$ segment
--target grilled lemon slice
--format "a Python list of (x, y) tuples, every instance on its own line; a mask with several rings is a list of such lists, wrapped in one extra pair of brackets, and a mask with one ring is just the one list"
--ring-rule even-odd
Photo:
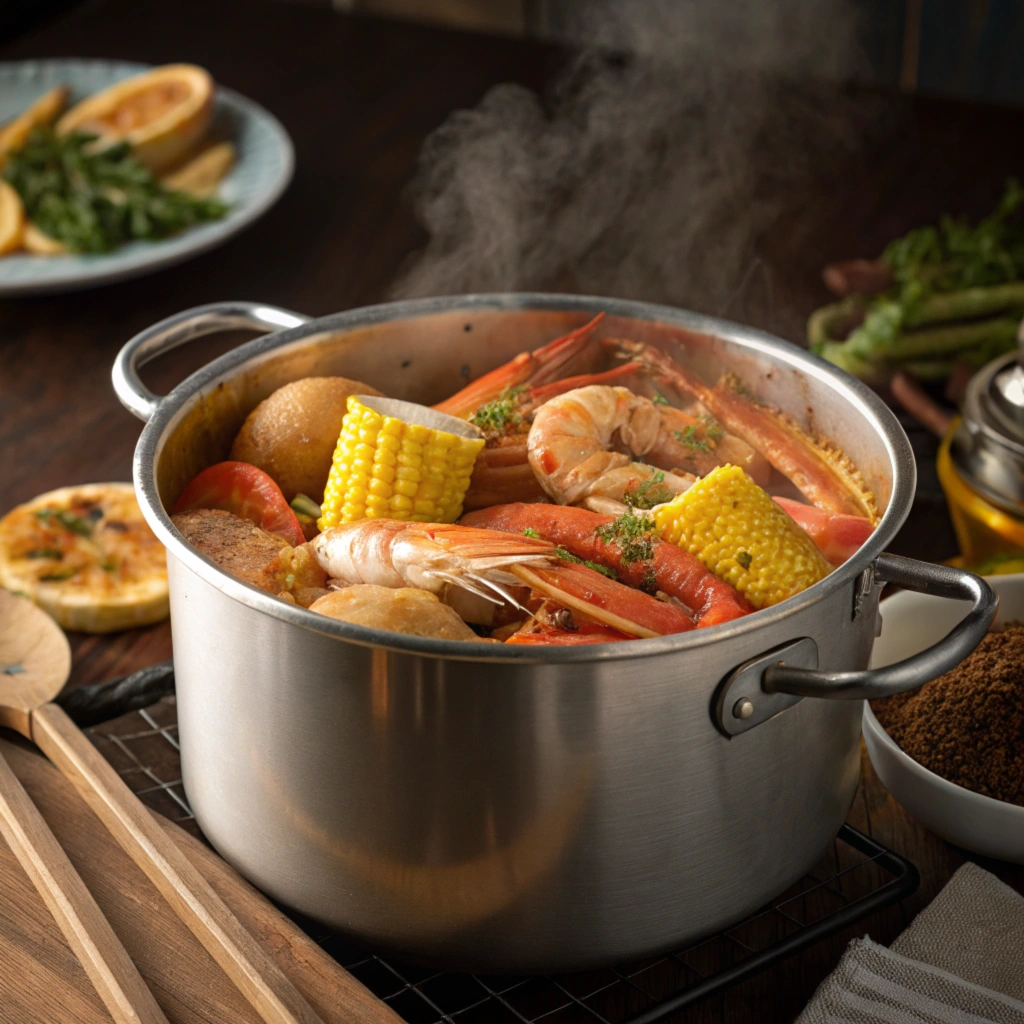
[(0, 585), (26, 595), (51, 614), (64, 629), (102, 633), (155, 623), (168, 615), (166, 553), (143, 519), (131, 483), (112, 483), (67, 487), (44, 494), (12, 510), (0, 520)]

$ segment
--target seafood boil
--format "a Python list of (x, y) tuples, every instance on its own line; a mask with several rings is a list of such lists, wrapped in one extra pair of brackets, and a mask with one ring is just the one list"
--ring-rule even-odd
[(227, 572), (273, 595), (325, 615), (393, 632), (490, 643), (545, 645), (598, 644), (656, 637), (724, 624), (780, 602), (817, 583), (861, 548), (879, 521), (879, 509), (859, 470), (834, 440), (815, 435), (757, 396), (756, 385), (729, 369), (710, 382), (693, 369), (683, 345), (661, 347), (603, 335), (601, 313), (588, 323), (479, 377), (430, 408), (388, 398), (386, 382), (309, 377), (276, 390), (248, 415), (226, 461), (204, 469), (178, 494), (171, 519), (186, 540)]

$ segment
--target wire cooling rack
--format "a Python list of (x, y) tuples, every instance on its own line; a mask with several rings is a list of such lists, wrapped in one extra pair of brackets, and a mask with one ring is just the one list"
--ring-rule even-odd
[[(914, 892), (920, 880), (915, 866), (852, 827), (845, 824), (817, 867), (759, 911), (729, 929), (687, 947), (632, 963), (596, 971), (550, 976), (493, 976), (462, 974), (417, 967), (372, 953), (303, 919), (298, 922), (335, 959), (409, 1024), (651, 1024), (745, 979)], [(86, 730), (95, 744), (146, 804), (201, 837), (182, 790), (174, 697), (169, 697), (145, 709)]]

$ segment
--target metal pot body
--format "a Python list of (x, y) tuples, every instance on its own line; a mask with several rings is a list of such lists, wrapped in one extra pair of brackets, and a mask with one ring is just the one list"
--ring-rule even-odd
[[(450, 967), (519, 972), (595, 966), (666, 948), (717, 930), (761, 905), (811, 867), (844, 820), (858, 781), (861, 700), (802, 699), (777, 692), (856, 697), (877, 692), (864, 683), (878, 612), (871, 570), (908, 511), (915, 481), (910, 445), (888, 410), (863, 386), (792, 346), (739, 326), (647, 304), (569, 297), (503, 295), (391, 304), (313, 321), (270, 308), (231, 304), (182, 313), (129, 342), (115, 371), (115, 386), (126, 405), (148, 420), (136, 454), (136, 483), (145, 516), (167, 546), (184, 785), (199, 824), (215, 848), (271, 897), (371, 945)], [(166, 512), (187, 479), (225, 456), (245, 415), (280, 384), (308, 375), (340, 374), (375, 385), (394, 397), (436, 402), (472, 377), (589, 319), (599, 308), (607, 311), (606, 334), (686, 347), (686, 359), (708, 379), (728, 366), (764, 397), (842, 445), (857, 462), (887, 512), (860, 554), (816, 586), (776, 607), (723, 626), (655, 640), (543, 651), (410, 638), (338, 622), (284, 603), (229, 577), (182, 541)], [(159, 400), (140, 385), (135, 366), (156, 352), (216, 328), (245, 325), (277, 330), (220, 358)], [(771, 687), (754, 677), (758, 714), (745, 724), (730, 716), (733, 671), (751, 658), (807, 637), (812, 660), (791, 659)], [(890, 687), (919, 684), (947, 660), (909, 667)]]
[(874, 636), (874, 613), (852, 623), (853, 583), (792, 617), (783, 631), (771, 626), (682, 653), (566, 665), (480, 664), (358, 646), (300, 629), (240, 604), (170, 557), (175, 666), (184, 786), (200, 826), (218, 851), (269, 896), (372, 945), (440, 964), (513, 972), (592, 966), (664, 948), (713, 931), (753, 910), (807, 871), (842, 824), (858, 784), (861, 701), (805, 700), (743, 736), (728, 739), (712, 724), (715, 687), (737, 664), (791, 638), (816, 637), (823, 665), (865, 666)]

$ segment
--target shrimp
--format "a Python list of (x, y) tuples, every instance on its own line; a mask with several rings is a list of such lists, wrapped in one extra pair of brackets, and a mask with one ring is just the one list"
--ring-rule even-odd
[(545, 494), (529, 463), (527, 447), (530, 414), (554, 396), (588, 384), (620, 382), (634, 377), (641, 368), (640, 363), (628, 363), (601, 373), (574, 376), (522, 391), (492, 404), (492, 413), (479, 419), (483, 426), (486, 442), (476, 461), (469, 488), (464, 498), (464, 508), (471, 510), (508, 502), (533, 502), (545, 500)]
[[(622, 499), (628, 494), (647, 487), (650, 503), (667, 500), (688, 488), (695, 478), (724, 463), (742, 466), (756, 481), (765, 483), (769, 466), (758, 452), (739, 439), (726, 434), (710, 417), (704, 418), (650, 400), (621, 387), (590, 385), (557, 396), (538, 408), (528, 435), (528, 458), (536, 476), (546, 493), (559, 504), (579, 504), (592, 497)], [(647, 463), (637, 462), (630, 456), (645, 456)]]
[(626, 340), (607, 341), (622, 357), (644, 363), (654, 375), (682, 394), (691, 396), (707, 408), (722, 426), (762, 452), (769, 463), (792, 482), (813, 504), (830, 513), (865, 517), (874, 527), (880, 519), (874, 497), (851, 460), (828, 439), (813, 437), (782, 411), (755, 401), (734, 374), (726, 374), (713, 389), (657, 348)]
[(462, 517), (462, 524), (516, 533), (529, 530), (569, 551), (572, 555), (613, 569), (621, 582), (637, 587), (651, 587), (681, 602), (695, 614), (698, 627), (706, 627), (735, 619), (751, 612), (753, 607), (728, 584), (709, 572), (701, 562), (687, 551), (659, 539), (638, 513), (633, 513), (631, 536), (626, 537), (621, 522), (616, 528), (614, 517), (572, 507), (537, 504), (507, 504), (470, 513)]
[(372, 518), (331, 528), (311, 542), (319, 562), (332, 578), (351, 584), (369, 583), (392, 588), (412, 587), (443, 595), (447, 587), (460, 588), (492, 602), (506, 602), (527, 611), (509, 588), (523, 585), (584, 617), (635, 637), (652, 637), (694, 629), (694, 621), (680, 608), (623, 585), (583, 565), (567, 564), (551, 542), (516, 534), (449, 524), (424, 524)]
[(530, 352), (521, 353), (508, 362), (477, 379), (447, 399), (433, 406), (436, 410), (463, 418), (469, 418), (486, 404), (500, 399), (519, 387), (540, 385), (556, 379), (567, 364), (591, 345), (592, 335), (604, 317), (604, 313), (600, 313), (588, 323), (568, 334)]

